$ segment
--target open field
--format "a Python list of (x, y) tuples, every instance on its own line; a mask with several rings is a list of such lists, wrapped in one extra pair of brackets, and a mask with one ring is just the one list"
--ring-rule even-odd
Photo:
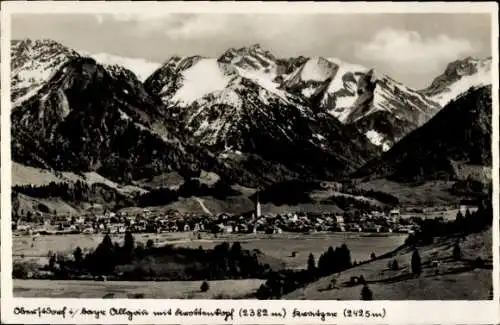
[(95, 172), (82, 173), (82, 175), (78, 175), (72, 172), (62, 172), (56, 173), (52, 171), (28, 166), (14, 162), (12, 164), (12, 185), (27, 185), (40, 186), (47, 185), (52, 182), (59, 183), (73, 183), (77, 181), (81, 181), (91, 185), (97, 183), (104, 184), (125, 194), (137, 192), (143, 193), (145, 190), (139, 187), (130, 185), (123, 186), (112, 181), (102, 176)]
[[(330, 246), (336, 247), (346, 243), (351, 252), (352, 260), (360, 261), (369, 259), (371, 253), (373, 252), (377, 255), (393, 250), (403, 243), (407, 236), (400, 234), (382, 234), (372, 235), (364, 233), (328, 233), (298, 234), (288, 233), (272, 235), (258, 234), (239, 235), (233, 234), (219, 235), (216, 239), (213, 235), (203, 233), (200, 240), (191, 233), (179, 233), (145, 234), (134, 234), (136, 241), (144, 243), (149, 239), (153, 239), (157, 245), (171, 244), (182, 247), (198, 248), (200, 245), (204, 248), (210, 248), (224, 241), (231, 242), (239, 241), (244, 249), (257, 249), (267, 255), (284, 261), (287, 267), (292, 268), (305, 267), (309, 253), (313, 253), (316, 259)], [(40, 258), (42, 263), (46, 263), (48, 251), (70, 253), (79, 245), (84, 251), (95, 248), (102, 241), (103, 235), (54, 235), (36, 237), (34, 241), (32, 237), (28, 236), (13, 237), (13, 254), (15, 258), (20, 258), (22, 254), (27, 259), (33, 259)], [(113, 235), (112, 240), (118, 242), (122, 241), (124, 235)], [(296, 256), (292, 258), (292, 252), (296, 252)]]
[(402, 205), (444, 205), (452, 203), (455, 204), (459, 202), (459, 197), (453, 195), (449, 192), (454, 182), (448, 181), (428, 181), (422, 184), (415, 185), (398, 183), (384, 179), (378, 179), (365, 182), (360, 184), (359, 187), (366, 190), (374, 190), (387, 193), (397, 197)]
[(160, 282), (146, 281), (142, 282), (120, 281), (110, 281), (104, 282), (73, 280), (66, 281), (38, 280), (13, 280), (14, 292), (14, 296), (19, 297), (83, 298), (102, 298), (106, 295), (113, 294), (113, 298), (134, 298), (135, 295), (143, 295), (144, 298), (167, 299), (228, 299), (243, 298), (247, 295), (256, 291), (261, 284), (265, 282), (264, 280), (254, 279), (248, 279), (244, 280), (231, 280), (209, 281), (210, 289), (206, 292), (200, 292), (201, 281), (176, 281)]
[[(312, 252), (316, 258), (330, 246), (338, 246), (345, 242), (350, 249), (353, 260), (367, 260), (372, 252), (378, 255), (394, 249), (403, 243), (405, 236), (397, 234), (371, 236), (367, 234), (351, 233), (282, 234), (270, 235), (257, 234), (239, 235), (232, 234), (220, 235), (216, 238), (212, 235), (204, 234), (200, 241), (191, 233), (166, 233), (162, 234), (141, 234), (135, 235), (136, 241), (144, 242), (151, 238), (159, 245), (170, 243), (177, 246), (210, 248), (223, 241), (233, 242), (238, 240), (245, 249), (257, 249), (269, 256), (284, 261), (288, 268), (305, 268), (308, 255)], [(143, 281), (138, 282), (112, 281), (101, 282), (89, 281), (14, 280), (14, 295), (21, 297), (65, 297), (100, 298), (108, 294), (112, 294), (117, 298), (126, 298), (139, 294), (147, 298), (175, 298), (208, 299), (221, 298), (228, 299), (243, 298), (255, 292), (264, 280), (252, 279), (238, 280), (210, 281), (210, 291), (203, 294), (200, 290), (201, 281), (171, 281), (165, 282)], [(102, 235), (67, 235), (65, 236), (38, 236), (33, 243), (32, 237), (26, 236), (13, 238), (14, 242), (13, 249), (15, 259), (31, 260), (36, 263), (45, 264), (49, 261), (45, 256), (51, 251), (65, 251), (69, 253), (79, 245), (86, 250), (94, 248), (102, 239)], [(112, 237), (114, 241), (121, 242), (123, 235)], [(296, 258), (291, 257), (292, 252), (296, 252)], [(19, 256), (24, 253), (23, 259)]]

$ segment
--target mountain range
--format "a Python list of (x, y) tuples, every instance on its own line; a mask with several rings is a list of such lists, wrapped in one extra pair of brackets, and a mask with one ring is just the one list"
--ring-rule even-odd
[[(362, 167), (352, 176), (368, 176), (372, 178), (387, 178), (402, 182), (432, 179), (465, 179), (470, 176), (480, 175), (484, 167), (492, 165), (492, 152), (491, 148), (492, 124), (491, 86), (483, 86), (470, 89), (446, 105), (434, 118), (417, 130), (408, 135), (387, 152)], [(491, 171), (489, 167), (485, 174), (491, 176)]]
[[(413, 89), (377, 71), (333, 58), (311, 57), (278, 58), (257, 44), (239, 49), (229, 49), (216, 58), (197, 56), (173, 57), (160, 64), (140, 59), (123, 58), (107, 54), (91, 54), (70, 49), (52, 40), (23, 40), (11, 42), (12, 156), (17, 163), (38, 168), (79, 172), (95, 172), (117, 183), (126, 184), (175, 172), (186, 178), (210, 172), (241, 185), (259, 187), (290, 179), (337, 180), (351, 176), (390, 177), (397, 179), (416, 176), (438, 177), (432, 166), (460, 161), (461, 165), (490, 164), (487, 154), (491, 125), (485, 122), (491, 115), (491, 91), (473, 88), (491, 84), (491, 58), (479, 59), (467, 58), (453, 62), (423, 90)], [(453, 132), (443, 132), (447, 122), (456, 120)], [(458, 154), (461, 150), (472, 154)], [(447, 146), (455, 149), (443, 150)]]

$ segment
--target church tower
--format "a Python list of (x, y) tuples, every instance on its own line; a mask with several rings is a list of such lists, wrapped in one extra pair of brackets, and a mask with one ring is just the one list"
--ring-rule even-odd
[(259, 192), (257, 192), (256, 203), (255, 210), (255, 214), (256, 218), (260, 218), (261, 216), (261, 205), (259, 199)]

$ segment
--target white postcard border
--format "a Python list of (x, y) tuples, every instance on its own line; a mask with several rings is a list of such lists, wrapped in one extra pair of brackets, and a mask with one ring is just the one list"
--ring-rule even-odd
[[(492, 18), (492, 44), (498, 44), (498, 5), (493, 2), (472, 3), (460, 2), (451, 3), (385, 2), (374, 3), (360, 2), (324, 3), (300, 2), (295, 3), (287, 2), (211, 2), (102, 2), (41, 1), (37, 2), (5, 2), (1, 4), (1, 104), (2, 109), (1, 120), (1, 214), (1, 311), (2, 323), (21, 323), (28, 324), (43, 323), (58, 324), (69, 323), (78, 324), (91, 323), (114, 324), (118, 323), (157, 324), (165, 323), (208, 324), (238, 323), (243, 324), (289, 324), (326, 324), (330, 323), (363, 324), (369, 323), (380, 324), (492, 324), (500, 321), (499, 222), (499, 121), (499, 106), (498, 91), (493, 91), (493, 193), (494, 215), (493, 238), (493, 273), (494, 301), (304, 301), (214, 300), (80, 299), (26, 299), (13, 297), (11, 276), (12, 270), (11, 194), (10, 113), (10, 15), (17, 13), (52, 13), (125, 14), (129, 12), (154, 15), (169, 13), (280, 13), (284, 14), (329, 13), (347, 14), (354, 13), (490, 13)], [(236, 318), (226, 321), (217, 317), (201, 318), (197, 316), (160, 318), (151, 316), (135, 316), (131, 322), (124, 316), (111, 316), (95, 319), (76, 316), (64, 319), (59, 316), (39, 318), (35, 316), (26, 317), (13, 311), (22, 306), (27, 309), (40, 306), (63, 307), (76, 310), (83, 307), (101, 309), (120, 308), (158, 310), (170, 306), (174, 313), (177, 308), (188, 310), (199, 308), (209, 310), (234, 308)], [(386, 310), (386, 318), (328, 318), (324, 321), (317, 317), (304, 319), (290, 317), (294, 308), (309, 310), (337, 311), (340, 316), (345, 308), (364, 309), (375, 311)], [(288, 315), (281, 319), (237, 317), (241, 308), (279, 310), (284, 308)], [(498, 90), (498, 51), (493, 47), (492, 52), (493, 70), (492, 90)]]

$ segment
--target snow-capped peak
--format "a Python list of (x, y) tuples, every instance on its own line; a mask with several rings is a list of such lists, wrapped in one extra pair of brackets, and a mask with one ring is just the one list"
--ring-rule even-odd
[(107, 65), (111, 66), (116, 65), (121, 66), (133, 72), (141, 82), (145, 81), (154, 71), (160, 67), (161, 63), (155, 62), (150, 61), (142, 58), (134, 58), (124, 57), (107, 53), (99, 53), (93, 54), (89, 53), (85, 53), (85, 56), (88, 56), (94, 59), (99, 63), (103, 65)]
[(492, 83), (491, 65), (492, 57), (482, 58), (468, 57), (464, 59), (454, 61), (448, 64), (444, 72), (434, 80), (429, 87), (421, 91), (424, 94), (428, 96), (433, 100), (444, 106), (457, 97), (468, 90), (469, 88), (477, 86), (488, 85)]
[(218, 61), (222, 63), (230, 64), (242, 69), (257, 71), (262, 71), (266, 73), (275, 73), (276, 67), (276, 58), (269, 51), (265, 50), (258, 44), (254, 44), (253, 46), (236, 49), (232, 48), (226, 51), (219, 57)]
[(43, 39), (39, 40), (24, 39), (26, 40), (13, 40), (11, 44), (11, 95), (14, 107), (28, 99), (38, 91), (64, 63), (68, 62), (71, 58), (80, 57), (78, 53), (52, 40)]

